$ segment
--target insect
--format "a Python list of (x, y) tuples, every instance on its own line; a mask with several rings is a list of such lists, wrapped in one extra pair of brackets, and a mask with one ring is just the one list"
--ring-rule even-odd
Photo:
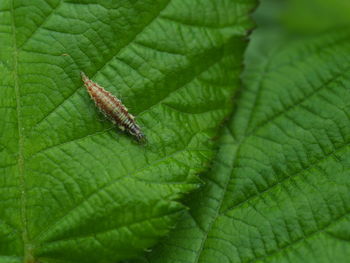
[(120, 100), (102, 87), (95, 83), (91, 80), (81, 71), (81, 76), (85, 86), (90, 96), (94, 101), (97, 107), (101, 110), (103, 114), (107, 117), (123, 131), (126, 131), (132, 135), (140, 142), (145, 142), (145, 135), (141, 131), (140, 127), (136, 124), (135, 117), (129, 113), (127, 108), (124, 106)]

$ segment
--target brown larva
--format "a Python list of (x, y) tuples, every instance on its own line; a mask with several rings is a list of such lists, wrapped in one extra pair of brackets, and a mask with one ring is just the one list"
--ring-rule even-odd
[(122, 131), (126, 131), (136, 137), (139, 142), (145, 141), (145, 136), (141, 131), (140, 127), (136, 124), (134, 116), (129, 113), (127, 108), (123, 105), (121, 101), (96, 83), (91, 80), (81, 71), (81, 76), (85, 86), (90, 96), (94, 101), (96, 105), (113, 123), (117, 124)]

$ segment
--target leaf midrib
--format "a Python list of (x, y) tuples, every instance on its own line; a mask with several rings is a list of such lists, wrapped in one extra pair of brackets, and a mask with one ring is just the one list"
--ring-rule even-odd
[(21, 111), (20, 92), (18, 80), (18, 57), (17, 40), (15, 23), (14, 8), (14, 0), (11, 0), (11, 15), (12, 19), (11, 21), (13, 44), (13, 77), (15, 90), (16, 102), (17, 121), (18, 131), (18, 158), (17, 162), (18, 168), (19, 186), (20, 192), (20, 216), (22, 227), (22, 238), (24, 254), (23, 262), (30, 262), (34, 260), (28, 248), (29, 242), (27, 223), (26, 199), (26, 195), (24, 163), (24, 157), (23, 153), (24, 145), (24, 137), (22, 133), (23, 128)]
[[(215, 222), (220, 215), (220, 212), (226, 193), (231, 177), (227, 176), (223, 185), (220, 197), (220, 200), (216, 209), (215, 208), (215, 213), (208, 226), (207, 231), (204, 231), (204, 235), (201, 243), (193, 263), (199, 263), (209, 234), (211, 231), (213, 227)], [(228, 163), (230, 164), (230, 165), (229, 169), (232, 170), (236, 163), (238, 159), (239, 158), (236, 158), (238, 154), (240, 149), (240, 145), (233, 145), (232, 148), (230, 146), (230, 153), (232, 153), (232, 157)], [(233, 141), (233, 137), (231, 137), (232, 139)]]

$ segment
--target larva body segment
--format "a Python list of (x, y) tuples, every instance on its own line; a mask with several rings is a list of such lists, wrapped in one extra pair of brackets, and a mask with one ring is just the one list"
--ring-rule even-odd
[(81, 76), (85, 86), (90, 96), (94, 101), (96, 105), (113, 123), (117, 124), (120, 129), (129, 133), (136, 137), (137, 140), (141, 142), (145, 140), (145, 136), (141, 131), (140, 127), (136, 124), (134, 116), (129, 113), (127, 108), (123, 105), (121, 101), (96, 83), (91, 80), (81, 71)]

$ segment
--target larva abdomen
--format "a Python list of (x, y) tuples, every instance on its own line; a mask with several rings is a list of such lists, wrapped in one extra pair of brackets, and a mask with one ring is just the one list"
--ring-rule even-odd
[(145, 136), (141, 131), (140, 127), (136, 124), (134, 116), (129, 113), (127, 109), (118, 98), (113, 95), (102, 87), (88, 78), (82, 71), (81, 76), (85, 86), (90, 96), (94, 101), (96, 105), (113, 123), (117, 124), (120, 129), (124, 131), (124, 130), (136, 137), (137, 141), (145, 141)]

